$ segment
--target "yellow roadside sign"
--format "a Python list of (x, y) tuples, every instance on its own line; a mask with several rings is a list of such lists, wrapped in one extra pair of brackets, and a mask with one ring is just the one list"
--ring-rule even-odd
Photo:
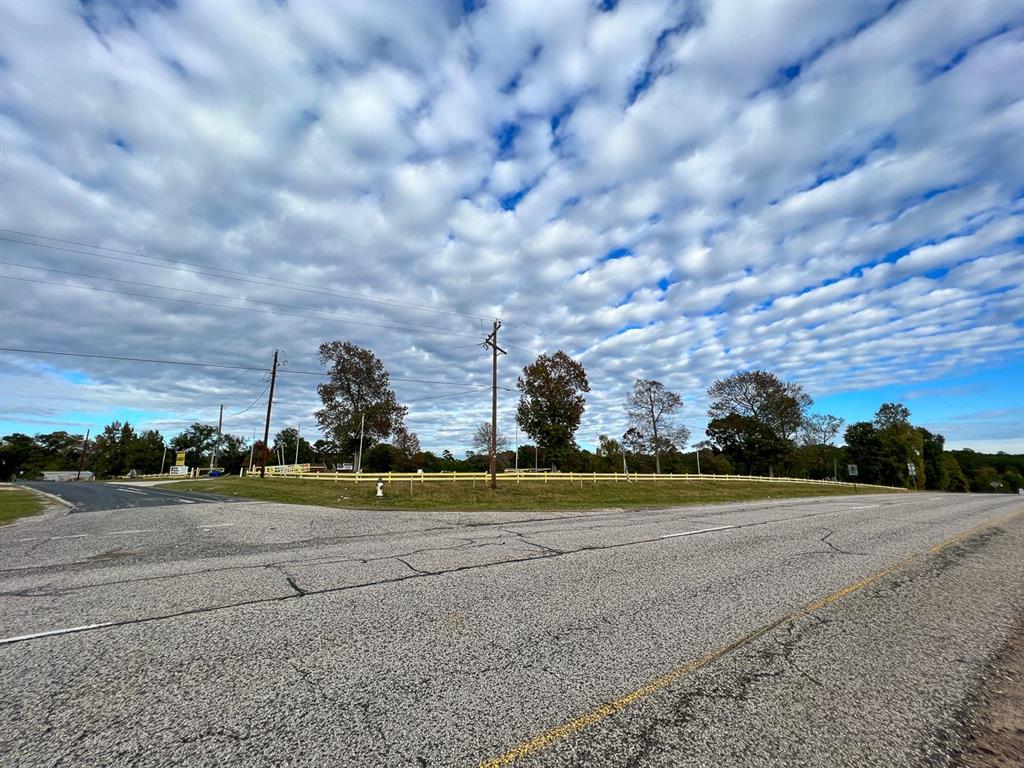
[(185, 466), (186, 456), (186, 451), (176, 451), (176, 466)]

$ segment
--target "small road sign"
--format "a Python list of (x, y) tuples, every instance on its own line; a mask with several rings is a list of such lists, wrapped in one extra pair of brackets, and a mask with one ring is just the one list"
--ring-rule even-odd
[(858, 469), (857, 465), (853, 464), (847, 464), (847, 476), (854, 477), (858, 476)]

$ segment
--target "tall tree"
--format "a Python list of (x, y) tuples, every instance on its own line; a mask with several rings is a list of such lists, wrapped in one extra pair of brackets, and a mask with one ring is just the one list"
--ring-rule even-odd
[(585, 408), (584, 394), (590, 390), (584, 366), (561, 351), (549, 355), (541, 355), (532, 363), (525, 367), (517, 382), (520, 398), (517, 409), (517, 421), (527, 434), (545, 448), (549, 456), (557, 463), (563, 462), (575, 445), (574, 436)]
[(301, 437), (299, 430), (294, 427), (286, 427), (275, 434), (272, 451), (283, 456), (285, 465), (295, 462), (297, 444), (298, 446), (298, 463), (311, 463), (314, 459), (314, 448), (305, 438)]
[(801, 437), (804, 445), (813, 446), (823, 446), (832, 445), (844, 424), (844, 419), (828, 414), (813, 413), (807, 415), (801, 427)]
[(707, 391), (711, 401), (708, 412), (711, 419), (723, 418), (733, 413), (756, 420), (768, 426), (780, 440), (792, 440), (804, 423), (804, 414), (813, 402), (799, 384), (785, 382), (773, 373), (761, 370), (735, 374), (725, 379), (715, 381)]
[(677, 422), (677, 415), (683, 404), (682, 398), (677, 394), (665, 388), (662, 383), (652, 380), (636, 379), (633, 389), (626, 401), (626, 412), (629, 426), (640, 434), (644, 449), (653, 452), (655, 460), (655, 473), (661, 474), (660, 453), (673, 448), (682, 450), (688, 441), (690, 434), (689, 429)]
[[(481, 422), (474, 431), (471, 440), (471, 444), (477, 454), (489, 454), (492, 428), (490, 422)], [(498, 430), (496, 442), (496, 451), (502, 451), (507, 449), (509, 445), (509, 441), (508, 437)]]
[(411, 468), (415, 456), (421, 452), (421, 446), (418, 437), (415, 432), (408, 431), (404, 425), (396, 429), (392, 438), (392, 443), (399, 456), (400, 462), (403, 468)]
[(170, 448), (175, 451), (186, 451), (186, 466), (197, 467), (207, 465), (217, 440), (217, 430), (215, 426), (195, 422), (185, 430), (174, 437), (170, 442)]
[(745, 468), (748, 474), (771, 472), (775, 464), (781, 460), (789, 449), (789, 444), (778, 437), (766, 423), (750, 416), (742, 416), (737, 413), (731, 413), (727, 416), (713, 419), (709, 422), (706, 432), (712, 443), (726, 455), (733, 466)]
[(372, 351), (348, 342), (334, 341), (321, 344), (319, 348), (319, 361), (328, 368), (329, 381), (319, 385), (317, 389), (324, 407), (316, 412), (317, 421), (324, 433), (337, 444), (343, 455), (350, 456), (358, 449), (361, 420), (365, 417), (363, 448), (385, 439), (403, 425), (407, 409), (399, 404), (389, 384), (389, 375), (383, 364)]
[[(734, 465), (745, 464), (750, 472), (754, 469), (773, 471), (775, 465), (791, 457), (794, 450), (794, 438), (805, 421), (805, 414), (812, 401), (799, 384), (785, 382), (769, 371), (756, 370), (736, 374), (721, 380), (716, 380), (708, 390), (710, 402), (708, 413), (710, 418), (707, 434)], [(740, 429), (748, 429), (746, 436), (736, 432)]]

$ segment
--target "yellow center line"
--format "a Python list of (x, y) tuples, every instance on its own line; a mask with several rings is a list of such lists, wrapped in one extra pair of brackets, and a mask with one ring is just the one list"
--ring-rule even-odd
[(1023, 509), (980, 524), (924, 551), (913, 554), (894, 563), (887, 568), (872, 574), (782, 617), (760, 627), (725, 645), (660, 676), (643, 686), (610, 701), (586, 713), (569, 720), (519, 744), (503, 754), (481, 762), (478, 768), (497, 768), (510, 765), (627, 708), (638, 701), (664, 689), (681, 678), (706, 666), (784, 625), (820, 610), (898, 571), (923, 556), (936, 554), (986, 529), (1000, 525), (1022, 514)]

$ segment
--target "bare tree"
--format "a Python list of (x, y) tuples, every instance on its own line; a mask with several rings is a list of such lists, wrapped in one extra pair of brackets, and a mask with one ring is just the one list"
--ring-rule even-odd
[[(471, 444), (477, 453), (489, 455), (491, 448), (491, 424), (488, 422), (481, 422), (475, 430), (471, 440)], [(507, 437), (498, 430), (495, 450), (499, 452), (507, 449), (509, 445), (509, 441)]]
[(655, 471), (660, 475), (660, 454), (673, 448), (682, 449), (686, 444), (690, 435), (689, 429), (677, 423), (676, 417), (683, 404), (682, 398), (677, 394), (666, 389), (662, 383), (651, 380), (637, 379), (626, 403), (626, 411), (631, 431), (635, 430), (639, 437), (638, 443), (643, 449), (652, 451), (655, 458)]
[(809, 446), (816, 445), (831, 445), (839, 433), (845, 423), (842, 418), (827, 414), (812, 413), (806, 417), (801, 428), (802, 443)]

